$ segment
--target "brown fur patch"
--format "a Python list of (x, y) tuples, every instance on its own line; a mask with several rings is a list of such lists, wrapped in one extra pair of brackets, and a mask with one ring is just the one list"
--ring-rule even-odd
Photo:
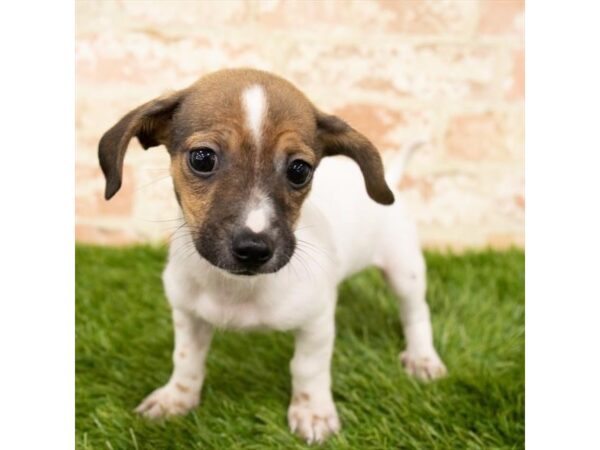
[(175, 190), (177, 194), (184, 216), (186, 223), (190, 230), (198, 229), (202, 226), (205, 217), (211, 207), (216, 186), (198, 183), (197, 176), (189, 172), (191, 169), (187, 168), (186, 154), (177, 154), (172, 157), (171, 166), (171, 173)]
[(297, 405), (308, 403), (310, 400), (310, 395), (304, 392), (300, 392), (302, 393), (295, 394), (292, 399), (292, 404)]
[(175, 383), (175, 387), (180, 391), (186, 393), (190, 391), (190, 388), (179, 383)]

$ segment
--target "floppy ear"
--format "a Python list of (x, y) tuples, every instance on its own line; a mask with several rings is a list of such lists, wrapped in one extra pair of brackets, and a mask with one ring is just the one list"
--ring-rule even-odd
[(381, 158), (377, 149), (366, 137), (351, 127), (340, 118), (317, 111), (316, 115), (317, 129), (317, 139), (322, 147), (324, 156), (329, 156), (341, 154), (349, 157), (355, 160), (362, 172), (368, 194), (374, 201), (386, 205), (393, 204), (394, 196), (387, 184), (384, 175), (384, 170)]
[(106, 179), (105, 199), (109, 199), (120, 189), (122, 181), (122, 172), (124, 157), (130, 141), (135, 135), (144, 149), (167, 143), (169, 136), (171, 119), (175, 110), (179, 104), (183, 95), (181, 91), (163, 96), (142, 105), (127, 114), (103, 135), (99, 143), (98, 152), (100, 165)]

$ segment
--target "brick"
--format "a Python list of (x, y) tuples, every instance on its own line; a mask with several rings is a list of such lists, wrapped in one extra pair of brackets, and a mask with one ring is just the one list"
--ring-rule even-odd
[(499, 57), (500, 52), (496, 46), (475, 44), (466, 46), (455, 42), (435, 43), (411, 43), (400, 40), (395, 45), (365, 42), (360, 44), (349, 43), (340, 44), (292, 42), (284, 54), (294, 56), (289, 62), (292, 77), (312, 97), (327, 98), (335, 95), (370, 96), (387, 102), (402, 97), (425, 101), (451, 101), (468, 100), (487, 101), (498, 97), (498, 74), (509, 70)]
[(101, 170), (97, 167), (80, 164), (76, 166), (76, 216), (89, 218), (110, 216), (123, 217), (127, 217), (133, 213), (135, 181), (134, 172), (130, 166), (125, 165), (123, 172), (123, 183), (121, 188), (110, 201), (105, 201), (104, 196), (105, 182)]
[(508, 128), (505, 116), (499, 113), (486, 112), (479, 114), (460, 115), (451, 118), (448, 123), (444, 141), (447, 154), (454, 158), (466, 160), (500, 160), (509, 158), (510, 152), (506, 139)]
[(525, 56), (524, 51), (521, 49), (513, 52), (511, 77), (510, 82), (510, 88), (506, 97), (510, 100), (522, 101), (525, 97)]
[(99, 165), (76, 164), (75, 171), (75, 178), (76, 186), (81, 187), (92, 184), (97, 184), (98, 179), (103, 179), (103, 175), (99, 166)]
[(378, 92), (390, 93), (407, 94), (397, 89), (392, 80), (381, 77), (366, 76), (358, 81), (357, 86), (367, 90)]
[(104, 227), (99, 225), (89, 225), (77, 224), (75, 228), (75, 239), (77, 242), (98, 244), (103, 245), (125, 245), (136, 241), (135, 235), (126, 231), (126, 227), (120, 229)]
[(520, 194), (513, 196), (514, 202), (517, 206), (519, 208), (523, 210), (525, 209), (525, 199), (524, 195)]
[(522, 34), (524, 29), (524, 0), (483, 0), (480, 5), (480, 17), (478, 27), (478, 31), (483, 34), (508, 34), (513, 33)]
[(405, 123), (402, 113), (392, 109), (376, 105), (359, 103), (351, 103), (335, 110), (334, 113), (348, 122), (354, 128), (366, 135), (373, 143), (377, 148), (384, 148), (394, 144), (387, 139), (386, 135), (397, 126)]
[(378, 3), (383, 10), (390, 13), (391, 19), (387, 26), (387, 31), (411, 34), (468, 34), (472, 32), (473, 24), (477, 9), (477, 2), (473, 0), (467, 0), (444, 2), (437, 0), (379, 0)]
[(429, 201), (432, 197), (434, 193), (434, 189), (432, 183), (426, 179), (422, 177), (415, 177), (405, 174), (403, 177), (399, 187), (399, 189), (406, 191), (407, 190), (416, 190), (419, 194), (421, 199), (425, 202)]
[(381, 29), (385, 24), (385, 18), (374, 2), (329, 0), (330, 1), (280, 1), (246, 2), (246, 20), (256, 24), (265, 29), (285, 30), (296, 29), (310, 30), (314, 32), (330, 30), (341, 31), (350, 31), (367, 27), (374, 29)]

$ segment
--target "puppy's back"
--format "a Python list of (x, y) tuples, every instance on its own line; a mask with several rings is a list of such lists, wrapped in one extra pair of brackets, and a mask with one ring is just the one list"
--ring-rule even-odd
[(308, 201), (313, 206), (317, 207), (325, 217), (330, 227), (341, 268), (342, 279), (372, 264), (378, 264), (384, 247), (394, 247), (394, 238), (390, 233), (395, 234), (394, 229), (404, 226), (404, 221), (410, 221), (399, 193), (394, 190), (396, 200), (394, 204), (387, 206), (376, 203), (368, 196), (360, 170), (354, 161), (342, 156), (324, 158), (315, 173), (313, 185)]

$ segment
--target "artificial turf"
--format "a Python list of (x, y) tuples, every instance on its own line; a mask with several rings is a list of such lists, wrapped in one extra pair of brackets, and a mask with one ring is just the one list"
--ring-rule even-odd
[[(343, 426), (341, 433), (327, 441), (321, 448), (370, 449), (401, 448), (427, 449), (524, 448), (524, 253), (518, 249), (504, 252), (489, 251), (460, 255), (428, 253), (428, 300), (431, 308), (436, 345), (449, 370), (448, 378), (429, 384), (418, 383), (403, 372), (397, 356), (404, 345), (395, 299), (378, 272), (370, 268), (341, 285), (336, 319), (337, 331), (332, 371), (334, 397)], [(78, 245), (76, 249), (76, 440), (78, 449), (222, 449), (307, 448), (305, 444), (287, 430), (286, 415), (290, 391), (289, 364), (294, 344), (289, 332), (217, 332), (207, 362), (208, 373), (203, 390), (201, 405), (188, 415), (155, 424), (138, 417), (131, 411), (149, 392), (167, 382), (171, 369), (172, 325), (160, 278), (166, 255), (164, 247), (103, 248)]]

